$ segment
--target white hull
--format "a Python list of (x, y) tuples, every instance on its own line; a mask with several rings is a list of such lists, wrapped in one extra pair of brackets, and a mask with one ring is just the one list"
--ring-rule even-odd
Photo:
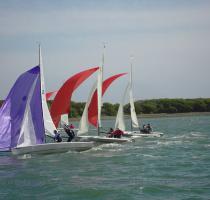
[(76, 140), (83, 141), (89, 141), (99, 143), (119, 143), (132, 142), (132, 139), (124, 138), (112, 138), (101, 136), (78, 136), (74, 139)]
[(144, 133), (143, 133), (139, 131), (125, 131), (124, 134), (125, 137), (137, 138), (140, 137), (160, 137), (164, 135), (164, 133), (158, 132)]
[[(65, 130), (63, 129), (65, 128), (59, 128), (57, 129), (60, 134), (66, 134)], [(72, 130), (76, 133), (79, 129), (75, 128), (76, 129), (70, 129)]]
[(48, 143), (35, 145), (23, 147), (17, 147), (12, 149), (12, 154), (17, 155), (24, 154), (28, 154), (35, 153), (39, 154), (58, 153), (70, 151), (79, 151), (77, 152), (88, 150), (90, 149), (95, 145), (91, 142), (62, 142), (60, 143)]

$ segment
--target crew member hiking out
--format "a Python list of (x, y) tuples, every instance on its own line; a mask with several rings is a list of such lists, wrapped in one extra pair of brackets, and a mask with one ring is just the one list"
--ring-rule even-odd
[(65, 124), (64, 127), (64, 129), (67, 135), (68, 135), (68, 139), (67, 142), (71, 142), (75, 136), (75, 134), (73, 130), (71, 129)]
[(57, 132), (57, 130), (54, 130), (54, 135), (55, 133), (54, 137), (54, 141), (57, 142), (62, 142), (62, 137), (61, 139), (60, 133)]

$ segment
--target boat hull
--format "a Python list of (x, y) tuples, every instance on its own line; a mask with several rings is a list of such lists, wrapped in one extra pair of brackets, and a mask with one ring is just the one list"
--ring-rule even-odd
[(62, 142), (60, 143), (48, 143), (35, 145), (23, 147), (17, 147), (12, 149), (12, 153), (13, 155), (28, 154), (42, 154), (59, 153), (71, 151), (78, 151), (76, 152), (85, 151), (90, 149), (94, 146), (93, 142)]
[(111, 138), (100, 136), (78, 136), (74, 139), (80, 141), (86, 141), (100, 143), (119, 143), (132, 142), (133, 140), (129, 138)]
[(158, 132), (144, 133), (143, 133), (139, 131), (125, 131), (123, 136), (126, 137), (134, 138), (143, 137), (160, 137), (164, 135), (164, 133)]

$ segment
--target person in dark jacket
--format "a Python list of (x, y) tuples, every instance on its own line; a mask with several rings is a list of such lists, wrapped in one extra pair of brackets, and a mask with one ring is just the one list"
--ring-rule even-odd
[(66, 133), (68, 136), (68, 138), (67, 142), (71, 142), (75, 136), (75, 134), (73, 130), (71, 129), (66, 125), (64, 125), (64, 129)]
[(147, 128), (146, 126), (148, 133), (150, 133), (152, 132), (152, 128), (150, 124), (147, 124)]
[(54, 135), (55, 133), (54, 137), (54, 141), (57, 142), (62, 142), (62, 137), (61, 139), (60, 132), (59, 134), (57, 130), (54, 130)]

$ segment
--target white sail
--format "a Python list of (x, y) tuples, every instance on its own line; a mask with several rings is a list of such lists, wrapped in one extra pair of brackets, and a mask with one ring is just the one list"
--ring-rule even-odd
[(45, 134), (52, 137), (54, 136), (54, 130), (56, 130), (56, 128), (52, 120), (47, 103), (46, 98), (45, 82), (44, 79), (44, 73), (42, 59), (41, 51), (41, 47), (39, 45), (39, 63), (40, 67), (41, 81), (41, 90), (42, 102), (43, 116), (44, 120)]
[(131, 86), (130, 89), (129, 93), (130, 101), (130, 111), (131, 115), (132, 127), (137, 128), (139, 128), (139, 125), (135, 109), (133, 97), (132, 90)]
[(62, 127), (65, 123), (66, 124), (68, 125), (69, 123), (68, 114), (64, 114), (62, 115), (61, 116), (61, 125)]
[(81, 118), (79, 125), (79, 130), (77, 134), (80, 135), (84, 133), (87, 133), (89, 128), (88, 113), (88, 108), (90, 104), (92, 97), (96, 89), (97, 83), (97, 81), (93, 86), (88, 97), (88, 99), (85, 106), (82, 117)]
[(139, 125), (135, 109), (133, 95), (133, 91), (132, 93), (133, 87), (133, 71), (132, 67), (133, 69), (132, 62), (133, 56), (130, 57), (131, 62), (130, 69), (130, 81), (129, 96), (130, 107), (131, 121), (132, 127), (137, 128), (139, 128)]
[(98, 127), (101, 127), (101, 116), (102, 100), (102, 88), (103, 74), (103, 70), (102, 72), (103, 68), (101, 66), (99, 69), (97, 83), (97, 91), (98, 107)]
[(39, 79), (37, 78), (36, 77), (33, 84), (28, 97), (27, 100), (26, 106), (22, 123), (20, 133), (17, 144), (17, 147), (20, 147), (34, 145), (36, 144), (36, 138), (35, 131), (34, 127), (31, 113), (30, 104), (37, 80)]
[(120, 105), (118, 109), (118, 111), (115, 124), (115, 129), (119, 128), (120, 130), (125, 131), (125, 127), (124, 116), (123, 108), (125, 101), (127, 95), (128, 97), (128, 92), (130, 88), (130, 83), (128, 83), (128, 84), (123, 95)]

